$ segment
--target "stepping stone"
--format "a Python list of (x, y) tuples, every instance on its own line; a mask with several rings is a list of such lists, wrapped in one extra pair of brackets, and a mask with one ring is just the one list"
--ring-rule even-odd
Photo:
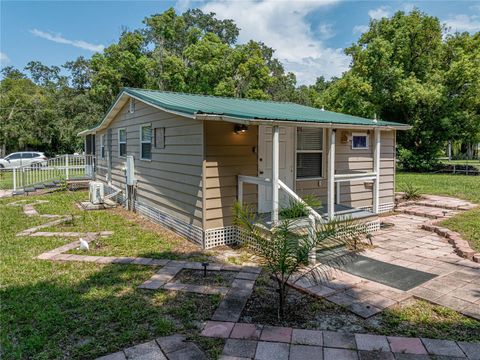
[(265, 341), (270, 341), (290, 343), (293, 329), (288, 327), (287, 327), (264, 326), (260, 338), (260, 340)]
[(171, 360), (207, 360), (207, 358), (203, 352), (196, 345), (192, 343), (186, 343), (185, 347), (176, 351), (172, 352), (168, 354), (168, 359)]
[(387, 338), (390, 344), (391, 350), (396, 353), (420, 354), (428, 354), (423, 344), (420, 339), (416, 338), (394, 337), (389, 336)]
[(13, 191), (12, 194), (14, 196), (21, 195), (25, 194), (25, 191), (23, 190), (15, 190), (17, 191)]
[(251, 340), (228, 339), (225, 344), (222, 355), (233, 356), (243, 358), (252, 358), (255, 356), (257, 345), (257, 341)]
[(23, 190), (27, 193), (35, 192), (37, 190), (33, 187), (28, 187)]
[(243, 339), (258, 340), (260, 337), (261, 330), (261, 326), (259, 325), (243, 323), (236, 323), (231, 333), (230, 338), (239, 339)]
[(421, 339), (427, 350), (431, 354), (441, 356), (464, 357), (464, 353), (460, 348), (454, 341), (434, 339), (427, 339), (423, 338)]
[(347, 349), (356, 349), (355, 335), (352, 334), (336, 332), (327, 331), (323, 331), (323, 345), (326, 347), (340, 348)]
[(141, 344), (125, 349), (124, 352), (128, 360), (167, 360), (167, 359), (160, 349), (158, 345), (155, 341), (151, 341), (146, 343)]
[(163, 351), (167, 354), (181, 349), (185, 347), (186, 346), (185, 342), (184, 342), (186, 338), (184, 335), (178, 334), (174, 334), (174, 335), (163, 337), (157, 338), (156, 341)]
[(203, 336), (209, 337), (228, 338), (234, 326), (234, 322), (225, 322), (211, 321), (207, 321), (207, 322), (201, 334)]
[(478, 343), (462, 342), (458, 341), (457, 343), (459, 347), (460, 347), (470, 360), (480, 360), (480, 343)]
[(292, 336), (292, 344), (308, 345), (323, 346), (323, 336), (322, 331), (311, 330), (297, 329), (293, 329)]
[(377, 351), (381, 351), (388, 352), (390, 351), (390, 347), (386, 336), (375, 335), (365, 334), (355, 334), (355, 338), (358, 350)]
[(258, 342), (256, 353), (254, 359), (259, 360), (273, 360), (271, 359), (280, 360), (288, 360), (289, 356), (289, 344), (284, 343), (270, 342)]
[(45, 187), (45, 185), (41, 184), (38, 184), (34, 185), (34, 188), (37, 189), (44, 189)]
[(292, 344), (290, 348), (290, 355), (289, 360), (304, 360), (308, 359), (323, 360), (323, 350), (321, 346), (296, 345)]
[(323, 359), (326, 360), (358, 360), (357, 352), (353, 350), (342, 349), (330, 348), (324, 348), (324, 354)]

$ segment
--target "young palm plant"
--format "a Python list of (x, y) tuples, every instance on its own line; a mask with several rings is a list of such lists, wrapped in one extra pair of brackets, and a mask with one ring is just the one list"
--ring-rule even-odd
[[(341, 221), (336, 220), (320, 224), (307, 231), (300, 229), (292, 219), (284, 219), (269, 229), (254, 210), (248, 206), (243, 207), (237, 202), (234, 207), (235, 223), (245, 234), (249, 241), (243, 244), (249, 247), (261, 260), (266, 270), (272, 275), (276, 282), (278, 295), (278, 319), (283, 319), (285, 315), (286, 304), (289, 288), (288, 283), (301, 280), (308, 281), (313, 285), (324, 281), (331, 270), (350, 260), (355, 253), (361, 250), (361, 239), (365, 234), (364, 228), (349, 219)], [(312, 257), (318, 257), (319, 261), (315, 264), (311, 264)]]

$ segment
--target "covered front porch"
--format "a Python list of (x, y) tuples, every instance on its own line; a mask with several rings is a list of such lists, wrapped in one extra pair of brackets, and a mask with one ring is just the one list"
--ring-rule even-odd
[[(269, 126), (268, 137), (258, 138), (259, 148), (269, 146), (268, 151), (259, 151), (259, 169), (258, 176), (239, 175), (237, 179), (237, 199), (242, 205), (244, 201), (244, 184), (253, 184), (257, 186), (259, 202), (267, 200), (268, 206), (258, 204), (258, 211), (267, 225), (274, 226), (281, 218), (281, 209), (291, 201), (305, 203), (309, 216), (297, 221), (308, 223), (350, 219), (363, 219), (377, 215), (380, 211), (380, 172), (381, 150), (381, 133), (379, 128), (370, 129), (368, 133), (373, 133), (371, 148), (367, 145), (369, 162), (368, 169), (345, 169), (345, 160), (349, 155), (341, 154), (344, 163), (342, 167), (337, 168), (338, 160), (336, 156), (337, 147), (337, 131), (345, 131), (341, 128), (311, 126), (311, 128), (321, 129), (323, 135), (321, 157), (321, 167), (325, 168), (321, 178), (315, 178), (311, 181), (318, 182), (320, 190), (324, 192), (322, 197), (327, 200), (322, 202), (322, 207), (311, 207), (306, 204), (295, 187), (301, 179), (296, 178), (294, 184), (286, 184), (285, 176), (281, 176), (281, 172), (285, 167), (286, 149), (280, 146), (285, 146), (281, 134), (282, 125)], [(352, 202), (342, 203), (342, 187), (349, 187), (351, 182), (366, 184), (368, 206), (352, 206)], [(270, 165), (268, 169), (260, 168), (261, 161)], [(297, 161), (301, 161), (297, 154), (294, 165), (297, 170)], [(297, 126), (291, 126), (297, 135)], [(326, 189), (320, 188), (320, 184), (326, 184)], [(302, 124), (302, 128), (309, 128), (309, 125)], [(266, 155), (268, 159), (261, 159)], [(297, 145), (294, 149), (298, 149)]]

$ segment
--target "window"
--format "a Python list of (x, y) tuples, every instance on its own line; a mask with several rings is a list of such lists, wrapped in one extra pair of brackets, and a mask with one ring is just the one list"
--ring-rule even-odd
[(163, 127), (159, 128), (155, 128), (154, 131), (154, 144), (155, 148), (157, 148), (161, 149), (165, 148), (165, 128)]
[(118, 130), (118, 136), (119, 152), (119, 156), (122, 157), (126, 156), (127, 149), (126, 138), (126, 129), (124, 128)]
[(105, 157), (105, 136), (103, 133), (100, 138), (100, 142), (101, 158), (104, 159)]
[(22, 158), (25, 159), (30, 159), (35, 157), (33, 153), (25, 152), (27, 153), (22, 153)]
[(353, 133), (352, 136), (352, 149), (368, 149), (368, 135), (365, 133)]
[(21, 153), (14, 153), (10, 155), (5, 158), (9, 160), (14, 160), (21, 159), (22, 156)]
[(130, 98), (129, 107), (129, 113), (134, 113), (135, 111), (135, 100), (134, 98)]
[(296, 175), (297, 179), (308, 179), (321, 178), (323, 175), (323, 129), (319, 128), (304, 128), (298, 127), (297, 132), (296, 168)]
[(144, 160), (151, 160), (152, 135), (152, 130), (151, 125), (143, 125), (140, 129), (140, 138), (141, 142), (140, 147), (141, 147), (140, 152), (141, 150), (140, 158)]

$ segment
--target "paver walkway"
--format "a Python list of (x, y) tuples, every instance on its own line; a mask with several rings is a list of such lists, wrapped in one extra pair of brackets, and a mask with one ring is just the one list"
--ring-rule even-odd
[(243, 323), (208, 321), (203, 330), (202, 335), (207, 337), (224, 338), (226, 342), (220, 360), (248, 359), (269, 360), (338, 360), (409, 359), (413, 360), (434, 359), (480, 359), (480, 343), (460, 342), (421, 338), (413, 338), (364, 334), (355, 334), (327, 331), (323, 331), (267, 326)]
[[(431, 217), (405, 214), (398, 214), (382, 218), (382, 222), (394, 225), (373, 233), (373, 243), (375, 247), (365, 251), (361, 254), (372, 259), (436, 275), (436, 277), (408, 291), (404, 291), (338, 270), (332, 269), (329, 279), (318, 285), (303, 279), (292, 285), (298, 289), (342, 305), (358, 315), (367, 318), (378, 313), (387, 308), (413, 296), (444, 306), (480, 320), (480, 264), (456, 255), (455, 249), (442, 232), (434, 233), (420, 228), (431, 221)], [(438, 196), (427, 196), (419, 204), (441, 212), (441, 216), (449, 217), (452, 213), (442, 213), (445, 208), (457, 211), (472, 209), (477, 205), (458, 199)]]

